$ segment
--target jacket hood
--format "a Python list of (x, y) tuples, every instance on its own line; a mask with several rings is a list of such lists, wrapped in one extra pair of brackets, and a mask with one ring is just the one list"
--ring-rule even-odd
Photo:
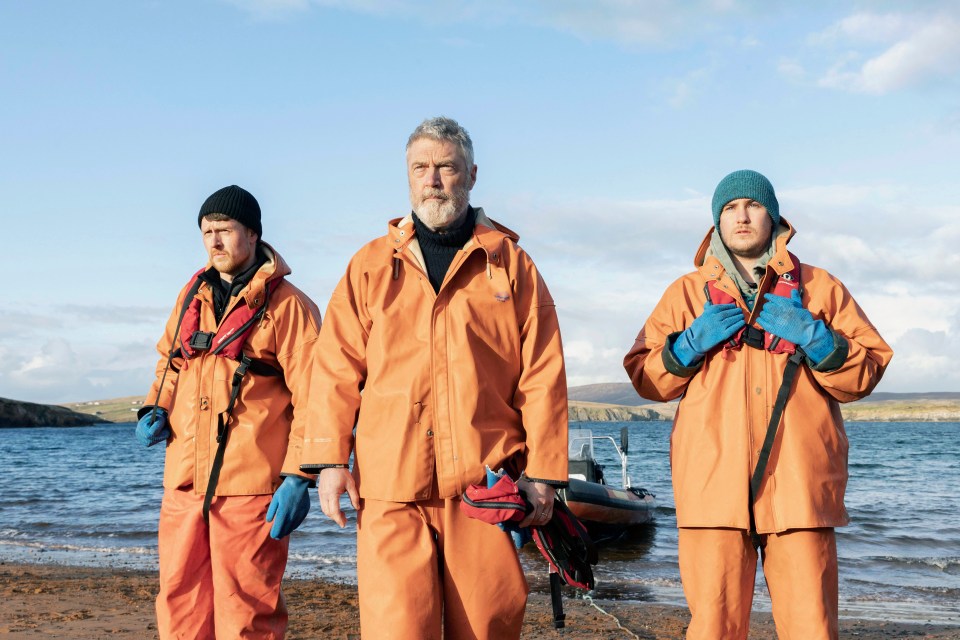
[[(795, 229), (785, 218), (780, 217), (780, 226), (787, 230), (780, 230), (775, 240), (776, 249), (768, 264), (778, 275), (793, 270), (794, 264), (786, 246), (796, 233)], [(701, 243), (694, 259), (694, 265), (706, 280), (716, 280), (723, 276), (725, 271), (719, 260), (714, 255), (708, 255), (713, 234), (717, 232), (715, 227), (711, 227)]]

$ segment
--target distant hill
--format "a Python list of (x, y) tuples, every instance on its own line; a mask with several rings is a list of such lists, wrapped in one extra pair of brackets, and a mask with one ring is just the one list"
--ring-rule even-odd
[(572, 401), (577, 401), (618, 405), (625, 406), (639, 406), (653, 403), (648, 400), (641, 398), (630, 383), (600, 383), (573, 387), (568, 388), (568, 398)]
[(937, 392), (915, 393), (906, 393), (876, 392), (859, 402), (896, 401), (905, 401), (909, 402), (934, 400), (935, 401), (960, 401), (960, 392)]
[(101, 418), (101, 422), (125, 423), (138, 421), (136, 415), (143, 404), (143, 396), (129, 396), (120, 398), (73, 403), (62, 405), (75, 411), (96, 415)]
[[(81, 426), (103, 423), (128, 423), (136, 421), (136, 413), (144, 403), (140, 395), (119, 398), (70, 403), (62, 405), (43, 405), (0, 398), (0, 427), (51, 426)], [(629, 383), (600, 383), (569, 388), (569, 418), (570, 422), (607, 421), (629, 422), (633, 421), (672, 420), (678, 403), (655, 403), (640, 398)], [(883, 392), (875, 393), (862, 401), (840, 405), (842, 414), (847, 421), (960, 421), (960, 392), (896, 393)]]
[(672, 420), (676, 409), (676, 403), (649, 403), (642, 407), (588, 402), (571, 400), (569, 404), (568, 415), (570, 423), (581, 422), (603, 422), (607, 421), (622, 422)]
[[(630, 383), (600, 383), (573, 387), (568, 388), (568, 396), (570, 400), (621, 405), (626, 406), (640, 406), (652, 403), (640, 397)], [(876, 392), (858, 402), (903, 401), (909, 402), (924, 401), (960, 401), (960, 392), (936, 392), (910, 393)]]
[[(601, 421), (672, 420), (678, 403), (651, 403), (638, 397), (630, 383), (606, 383), (571, 387), (568, 391), (570, 421)], [(846, 421), (960, 421), (960, 392), (896, 393), (880, 392), (875, 393), (860, 401), (841, 405), (841, 413)]]
[(74, 427), (87, 426), (103, 422), (99, 417), (80, 412), (76, 412), (61, 406), (39, 404), (0, 398), (0, 428), (15, 428), (45, 426)]

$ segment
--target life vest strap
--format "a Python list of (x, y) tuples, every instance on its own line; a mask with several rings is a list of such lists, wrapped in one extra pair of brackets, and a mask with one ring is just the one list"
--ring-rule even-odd
[(805, 355), (801, 349), (797, 348), (795, 352), (789, 357), (771, 414), (762, 447), (758, 456), (758, 461), (751, 478), (750, 485), (751, 535), (755, 546), (759, 546), (759, 537), (756, 530), (753, 512), (753, 507), (763, 482), (771, 451), (776, 438), (785, 405), (800, 365)]
[(217, 443), (218, 444), (207, 485), (203, 506), (203, 512), (204, 522), (209, 524), (209, 511), (215, 492), (218, 483), (229, 433), (229, 425), (234, 407), (238, 398), (242, 381), (248, 370), (252, 361), (248, 356), (244, 354), (232, 378), (230, 399), (227, 408), (218, 415)]

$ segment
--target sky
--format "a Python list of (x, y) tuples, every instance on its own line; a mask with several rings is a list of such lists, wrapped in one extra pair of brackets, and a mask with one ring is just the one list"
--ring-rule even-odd
[(627, 381), (621, 360), (668, 284), (693, 267), (694, 253), (711, 224), (710, 197), (721, 177), (744, 167), (763, 172), (776, 187), (781, 213), (799, 231), (789, 247), (805, 262), (825, 268), (843, 281), (895, 352), (879, 392), (960, 391), (960, 3), (949, 1), (888, 2), (741, 0), (467, 0), (129, 0), (74, 2), (0, 0), (0, 209), (8, 283), (0, 310), (0, 396), (47, 404), (146, 394), (158, 356), (155, 346), (181, 287), (205, 261), (196, 215), (206, 196), (234, 183), (254, 193), (263, 209), (264, 238), (293, 266), (290, 279), (324, 308), (352, 253), (409, 210), (404, 153), (407, 136), (423, 118), (442, 115), (457, 119), (473, 136), (478, 174), (471, 202), (514, 231), (539, 267), (558, 306), (570, 385)]

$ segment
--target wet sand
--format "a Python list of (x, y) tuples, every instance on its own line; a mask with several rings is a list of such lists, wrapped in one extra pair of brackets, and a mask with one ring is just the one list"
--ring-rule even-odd
[[(153, 606), (157, 585), (156, 573), (124, 570), (0, 563), (0, 638), (68, 638), (72, 640), (99, 640), (105, 638), (134, 638), (148, 640), (157, 637)], [(683, 638), (689, 618), (686, 609), (654, 604), (564, 599), (567, 627), (562, 633), (553, 629), (549, 595), (534, 593), (529, 599), (522, 637), (526, 639), (606, 640), (637, 638), (644, 640), (671, 640)], [(291, 640), (326, 638), (347, 640), (360, 637), (356, 587), (314, 580), (288, 580), (283, 586), (291, 616), (287, 638)], [(840, 637), (864, 640), (901, 639), (960, 640), (960, 627), (843, 619)], [(754, 614), (750, 640), (774, 640), (776, 636), (770, 614)]]

